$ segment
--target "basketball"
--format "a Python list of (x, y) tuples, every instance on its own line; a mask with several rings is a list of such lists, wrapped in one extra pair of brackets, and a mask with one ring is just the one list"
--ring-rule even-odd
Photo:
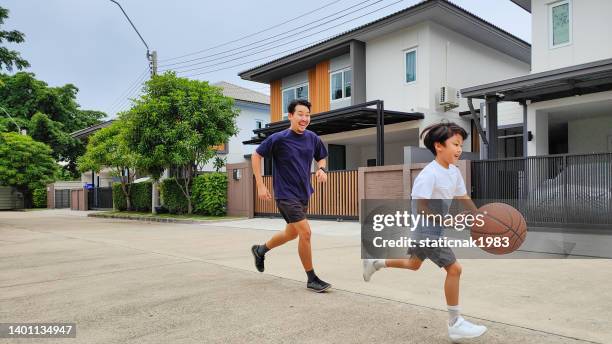
[(527, 225), (525, 219), (519, 211), (510, 205), (503, 203), (490, 203), (479, 208), (479, 211), (483, 213), (484, 217), (482, 226), (473, 226), (471, 230), (471, 237), (480, 243), (485, 244), (480, 248), (489, 253), (498, 255), (511, 253), (519, 248), (525, 240), (527, 235)]

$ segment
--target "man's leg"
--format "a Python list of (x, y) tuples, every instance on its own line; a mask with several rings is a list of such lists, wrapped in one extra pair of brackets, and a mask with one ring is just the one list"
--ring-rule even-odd
[(314, 272), (312, 261), (311, 238), (311, 230), (307, 218), (291, 224), (297, 232), (299, 238), (298, 241), (298, 252), (299, 256), (308, 278), (307, 288), (316, 292), (322, 292), (330, 288), (331, 284), (323, 281)]
[(312, 262), (311, 241), (311, 232), (309, 224), (306, 218), (302, 220), (291, 224), (294, 229), (299, 237), (298, 244), (298, 253), (303, 266), (305, 271), (309, 271), (313, 270)]
[(279, 246), (298, 237), (298, 233), (293, 224), (287, 224), (284, 230), (280, 231), (273, 235), (271, 239), (266, 242), (265, 245), (268, 249), (272, 249)]

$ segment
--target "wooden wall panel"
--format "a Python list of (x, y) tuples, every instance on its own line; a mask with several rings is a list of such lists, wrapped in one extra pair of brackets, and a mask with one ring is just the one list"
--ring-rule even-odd
[(273, 80), (270, 84), (270, 122), (275, 122), (281, 120), (282, 112), (282, 103), (281, 84), (281, 80)]

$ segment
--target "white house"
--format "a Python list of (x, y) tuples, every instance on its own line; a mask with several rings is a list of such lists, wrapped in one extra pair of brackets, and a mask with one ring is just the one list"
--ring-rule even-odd
[[(467, 101), (457, 95), (457, 91), (471, 85), (524, 75), (530, 71), (531, 50), (528, 43), (457, 6), (445, 0), (428, 0), (344, 33), (302, 50), (239, 73), (243, 79), (270, 84), (270, 126), (255, 131), (256, 138), (244, 141), (247, 145), (259, 143), (269, 135), (287, 127), (286, 106), (293, 98), (308, 98), (313, 105), (310, 129), (319, 134), (329, 150), (329, 170), (354, 170), (361, 166), (401, 164), (419, 157), (424, 149), (418, 135), (424, 127), (442, 120), (454, 121), (464, 127), (473, 137), (464, 143), (464, 152), (479, 152), (476, 126), (469, 115)], [(522, 126), (522, 107), (511, 104), (505, 107), (498, 124), (504, 126)], [(379, 112), (371, 106), (379, 106)], [(384, 125), (377, 125), (383, 119)]]
[[(245, 161), (245, 156), (248, 157), (254, 151), (255, 146), (243, 145), (242, 142), (250, 139), (254, 130), (262, 128), (269, 123), (269, 105), (270, 101), (268, 95), (258, 92), (226, 82), (219, 82), (212, 85), (222, 88), (224, 96), (230, 97), (234, 99), (234, 105), (241, 111), (236, 120), (236, 125), (239, 131), (237, 135), (233, 136), (225, 145), (219, 147), (218, 156), (222, 158), (226, 159), (226, 163), (236, 163)], [(200, 169), (203, 171), (215, 171), (212, 160)], [(222, 171), (226, 171), (223, 167)]]
[(612, 45), (609, 40), (612, 35), (612, 21), (608, 18), (612, 12), (612, 0), (591, 0), (587, 1), (573, 0), (512, 0), (518, 5), (532, 13), (532, 46), (531, 55), (532, 67), (530, 73), (514, 78), (502, 78), (497, 81), (464, 88), (461, 92), (464, 97), (476, 99), (488, 99), (491, 109), (495, 111), (496, 103), (501, 101), (521, 103), (524, 109), (524, 126), (522, 136), (526, 137), (524, 151), (526, 156), (538, 156), (552, 154), (579, 154), (612, 152)]

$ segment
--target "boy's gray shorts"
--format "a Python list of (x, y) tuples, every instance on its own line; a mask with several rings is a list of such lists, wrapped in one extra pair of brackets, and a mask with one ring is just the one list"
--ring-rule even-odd
[(426, 259), (430, 259), (434, 263), (441, 268), (446, 267), (456, 262), (456, 258), (451, 248), (447, 247), (420, 247), (410, 247), (408, 250), (408, 254), (417, 258), (423, 261)]
[[(408, 248), (408, 254), (412, 257), (416, 257), (422, 260), (428, 259), (438, 266), (444, 268), (452, 264), (457, 261), (455, 254), (450, 247), (430, 247), (424, 246), (422, 247), (418, 246)], [(434, 233), (413, 233), (415, 234), (411, 237), (416, 240), (422, 240), (427, 238), (431, 240), (438, 240), (441, 236), (442, 231)]]

